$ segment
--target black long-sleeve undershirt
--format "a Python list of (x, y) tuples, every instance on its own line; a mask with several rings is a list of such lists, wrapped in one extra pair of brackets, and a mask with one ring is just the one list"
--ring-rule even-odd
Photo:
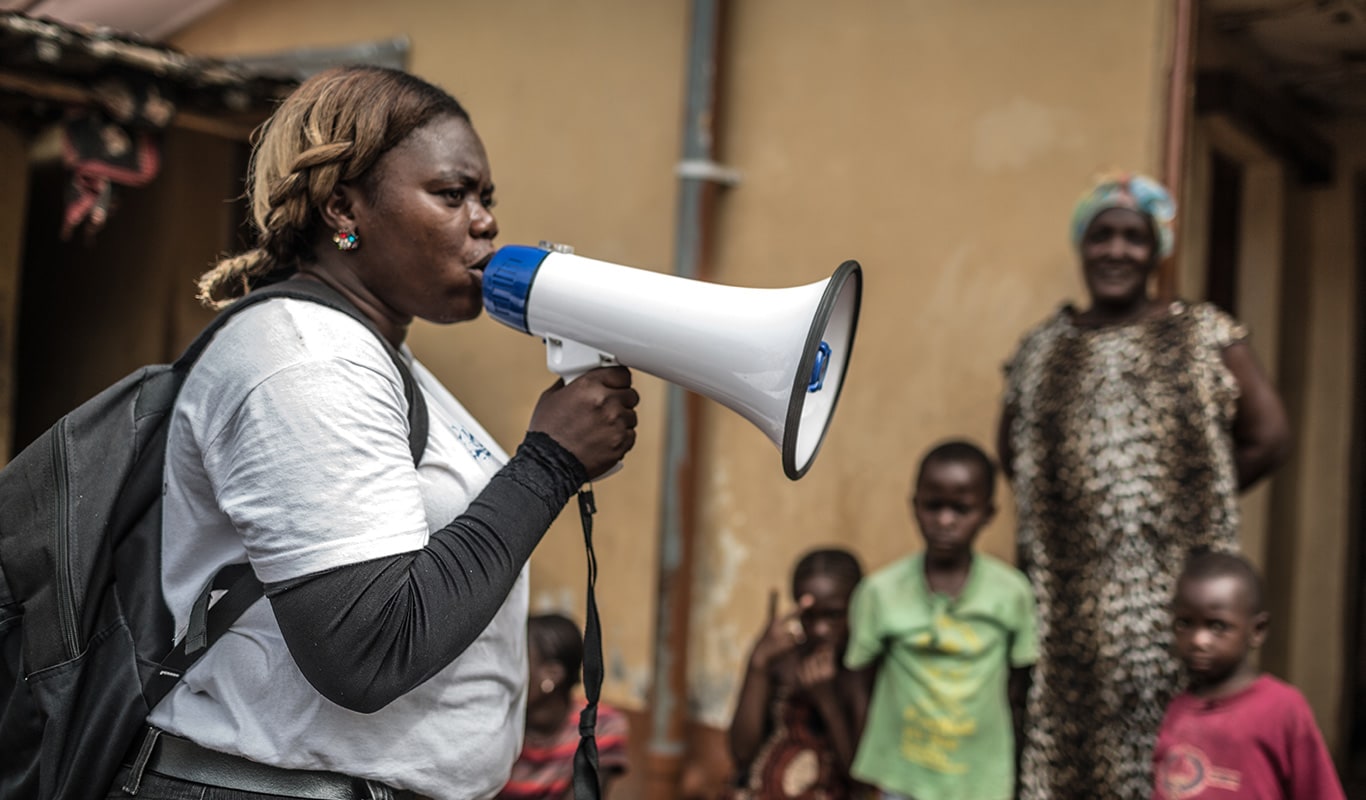
[(548, 435), (529, 432), (515, 454), (460, 516), (434, 534), (423, 549), (267, 585), (266, 591), (289, 650), (304, 676), (325, 698), (352, 711), (375, 712), (436, 674), (460, 654), (482, 633), (504, 602), (527, 559), (567, 501), (588, 478), (582, 464)]

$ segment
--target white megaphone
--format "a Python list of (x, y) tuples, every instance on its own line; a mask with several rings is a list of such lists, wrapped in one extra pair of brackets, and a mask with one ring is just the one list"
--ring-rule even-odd
[(807, 472), (828, 429), (848, 366), (861, 303), (861, 267), (856, 261), (844, 261), (829, 279), (803, 286), (778, 289), (741, 288), (683, 278), (576, 256), (567, 246), (542, 243), (542, 247), (506, 246), (498, 250), (483, 271), (483, 299), (490, 316), (511, 327), (546, 340), (548, 367), (567, 382), (590, 369), (616, 363), (640, 370), (720, 402), (745, 417), (780, 448), (785, 475), (795, 481)]

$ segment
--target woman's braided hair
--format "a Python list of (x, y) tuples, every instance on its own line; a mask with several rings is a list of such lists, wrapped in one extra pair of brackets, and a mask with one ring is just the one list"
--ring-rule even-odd
[(255, 247), (244, 253), (224, 258), (198, 279), (198, 299), (212, 307), (222, 307), (256, 287), (285, 277), (313, 258), (313, 248), (322, 232), (319, 209), (339, 184), (359, 182), (369, 192), (373, 168), (381, 156), (413, 132), (438, 117), (453, 116), (469, 122), (467, 111), (445, 91), (403, 71), (364, 66), (334, 68), (311, 77), (290, 94), (257, 133), (246, 181), (256, 235)]

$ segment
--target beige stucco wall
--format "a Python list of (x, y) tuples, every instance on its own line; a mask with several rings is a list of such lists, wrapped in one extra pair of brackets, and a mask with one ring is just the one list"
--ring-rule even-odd
[[(1157, 171), (1167, 24), (1165, 3), (955, 1), (822, 3), (811, 0), (751, 0), (731, 5), (722, 70), (725, 96), (717, 126), (721, 160), (742, 172), (742, 182), (718, 202), (714, 280), (753, 286), (787, 286), (824, 279), (845, 258), (861, 260), (867, 282), (862, 321), (844, 398), (821, 456), (802, 482), (786, 481), (774, 446), (735, 415), (712, 404), (704, 409), (698, 559), (690, 648), (692, 711), (701, 722), (726, 724), (744, 652), (760, 624), (770, 587), (784, 587), (794, 557), (815, 543), (844, 542), (872, 569), (919, 546), (906, 514), (907, 484), (918, 453), (945, 435), (992, 441), (1001, 382), (998, 368), (1024, 330), (1081, 290), (1065, 230), (1071, 203), (1096, 171), (1118, 166)], [(388, 3), (238, 0), (197, 23), (173, 42), (191, 52), (226, 54), (345, 43), (405, 34), (413, 39), (411, 70), (446, 86), (465, 102), (488, 146), (501, 199), (498, 212), (505, 242), (568, 241), (585, 255), (663, 270), (670, 268), (688, 9), (682, 2)], [(662, 395), (658, 383), (645, 377), (642, 438), (625, 471), (598, 486), (600, 587), (610, 671), (607, 698), (635, 708), (646, 702), (653, 631)], [(515, 444), (538, 390), (549, 382), (538, 343), (483, 321), (456, 329), (419, 328), (412, 346), (505, 443)], [(575, 518), (567, 513), (533, 560), (533, 590), (538, 605), (579, 607), (584, 571)], [(1002, 514), (982, 540), (984, 550), (1008, 557), (1012, 549), (1009, 495), (1001, 492)]]

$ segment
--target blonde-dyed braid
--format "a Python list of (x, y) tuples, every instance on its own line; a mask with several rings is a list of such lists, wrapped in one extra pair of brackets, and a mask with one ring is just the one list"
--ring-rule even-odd
[(404, 72), (376, 67), (339, 67), (317, 74), (300, 85), (257, 132), (247, 178), (253, 219), (257, 233), (255, 248), (243, 254), (222, 258), (198, 280), (198, 298), (207, 305), (219, 308), (248, 293), (254, 286), (285, 277), (312, 259), (320, 223), (319, 210), (338, 185), (362, 180), (385, 152), (436, 116), (450, 115), (468, 122), (468, 115), (456, 100), (442, 90)]
[[(211, 307), (221, 308), (244, 295), (268, 277), (281, 277), (297, 268), (297, 264), (312, 257), (309, 235), (314, 226), (315, 210), (343, 179), (343, 170), (355, 147), (351, 141), (314, 145), (294, 159), (288, 173), (271, 181), (264, 192), (253, 191), (254, 207), (261, 198), (266, 201), (253, 209), (258, 232), (257, 247), (241, 254), (224, 258), (198, 279), (198, 300)], [(259, 180), (266, 176), (258, 173), (254, 177)]]

